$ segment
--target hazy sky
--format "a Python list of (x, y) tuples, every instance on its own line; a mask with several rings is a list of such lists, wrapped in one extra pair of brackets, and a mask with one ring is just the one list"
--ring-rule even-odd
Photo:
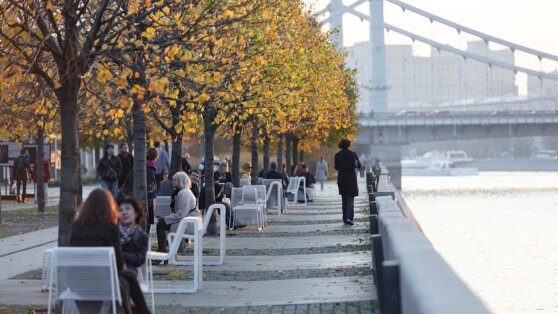
[[(452, 21), (506, 40), (532, 48), (553, 54), (558, 55), (558, 0), (402, 0), (409, 4)], [(437, 23), (431, 24), (428, 19), (423, 18), (411, 12), (403, 13), (400, 8), (386, 1), (384, 7), (385, 11), (384, 16), (385, 22), (419, 34), (437, 41), (464, 49), (467, 41), (475, 38), (464, 34), (458, 35), (456, 31)], [(345, 46), (368, 39), (368, 22), (347, 14), (344, 17), (344, 26)], [(521, 53), (516, 53), (516, 65), (524, 66), (536, 70), (552, 71), (558, 68), (558, 63), (546, 60), (540, 63), (536, 57), (530, 57)], [(402, 37), (394, 33), (388, 33), (386, 37), (386, 44), (411, 44), (411, 40)], [(330, 0), (304, 0), (309, 4), (313, 4), (317, 11), (328, 5)], [(417, 42), (414, 46), (415, 55), (429, 55), (429, 48)], [(517, 84), (523, 94), (526, 77), (520, 75)], [(362, 12), (368, 13), (368, 2), (357, 8)], [(501, 46), (491, 44), (490, 49), (502, 49)], [(344, 0), (345, 5), (352, 4), (355, 0)]]

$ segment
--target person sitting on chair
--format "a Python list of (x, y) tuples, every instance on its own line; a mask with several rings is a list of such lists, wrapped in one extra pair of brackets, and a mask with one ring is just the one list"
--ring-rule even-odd
[[(107, 190), (101, 188), (97, 188), (91, 192), (78, 211), (76, 218), (71, 227), (70, 237), (69, 242), (70, 246), (85, 247), (93, 247), (102, 246), (114, 248), (118, 273), (120, 278), (124, 313), (150, 313), (145, 301), (142, 291), (136, 276), (132, 271), (128, 270), (124, 261), (120, 240), (119, 230), (117, 225), (119, 216), (117, 206), (111, 193)], [(78, 301), (78, 308), (81, 305), (89, 307), (96, 306), (95, 301)], [(134, 306), (133, 310), (129, 299), (133, 300)]]
[(120, 224), (119, 222), (120, 241), (125, 262), (129, 270), (137, 273), (137, 268), (142, 266), (145, 262), (148, 248), (148, 236), (141, 228), (141, 224), (144, 214), (144, 210), (140, 203), (135, 198), (127, 198), (120, 202), (119, 202)]
[[(173, 209), (171, 206), (171, 214), (164, 216), (158, 213), (154, 214), (158, 220), (156, 228), (157, 232), (158, 245), (157, 252), (166, 252), (166, 231), (176, 232), (176, 231), (181, 220), (186, 217), (197, 217), (201, 221), (198, 223), (202, 223), (201, 217), (201, 213), (198, 208), (195, 196), (190, 189), (191, 185), (191, 181), (187, 174), (181, 171), (176, 173), (173, 177), (173, 187), (179, 190), (176, 196)], [(152, 264), (157, 265), (162, 261), (155, 260)], [(188, 230), (188, 227), (186, 233), (193, 233), (193, 230)]]

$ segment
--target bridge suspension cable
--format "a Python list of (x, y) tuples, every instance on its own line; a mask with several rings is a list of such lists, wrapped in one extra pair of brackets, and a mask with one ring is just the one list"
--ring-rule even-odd
[(384, 23), (386, 30), (395, 32), (407, 37), (427, 44), (434, 48), (459, 55), (463, 57), (475, 60), (479, 62), (487, 64), (490, 66), (495, 66), (513, 71), (514, 73), (519, 72), (525, 73), (542, 79), (546, 79), (554, 81), (558, 81), (558, 75), (548, 74), (550, 73), (541, 72), (522, 67), (481, 56), (476, 54), (461, 50), (445, 44), (440, 43), (394, 26), (386, 23)]
[(399, 0), (384, 0), (400, 7), (404, 10), (408, 10), (429, 19), (431, 22), (435, 21), (455, 29), (459, 32), (467, 33), (478, 37), (482, 39), (486, 42), (493, 42), (509, 48), (512, 52), (516, 51), (521, 51), (537, 56), (540, 60), (544, 58), (549, 60), (558, 61), (558, 56), (521, 45), (501, 39), (479, 31), (470, 28), (435, 15), (403, 2)]

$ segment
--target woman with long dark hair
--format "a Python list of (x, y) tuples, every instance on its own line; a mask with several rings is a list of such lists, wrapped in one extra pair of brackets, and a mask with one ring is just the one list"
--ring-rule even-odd
[[(118, 226), (119, 215), (117, 206), (114, 199), (109, 191), (99, 188), (92, 191), (80, 208), (76, 218), (71, 227), (70, 238), (70, 246), (87, 247), (110, 246), (114, 248), (119, 276), (120, 277), (123, 305), (125, 313), (150, 313), (135, 274), (126, 268), (120, 242), (120, 236)], [(134, 304), (134, 310), (130, 303), (130, 298)]]
[(354, 197), (358, 195), (358, 190), (357, 179), (355, 170), (361, 167), (359, 159), (354, 152), (349, 149), (351, 141), (347, 139), (342, 139), (337, 146), (341, 149), (335, 156), (335, 168), (338, 172), (338, 177), (337, 181), (339, 192), (342, 198), (343, 222), (348, 225), (354, 225), (353, 218), (354, 220)]

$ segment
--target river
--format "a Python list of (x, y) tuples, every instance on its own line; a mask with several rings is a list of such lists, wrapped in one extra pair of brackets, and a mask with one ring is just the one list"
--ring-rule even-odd
[(503, 314), (518, 313), (558, 313), (558, 172), (480, 172), (479, 176), (461, 177), (403, 177), (402, 185), (405, 198), (425, 233), (435, 248), (457, 273), (494, 313)]

